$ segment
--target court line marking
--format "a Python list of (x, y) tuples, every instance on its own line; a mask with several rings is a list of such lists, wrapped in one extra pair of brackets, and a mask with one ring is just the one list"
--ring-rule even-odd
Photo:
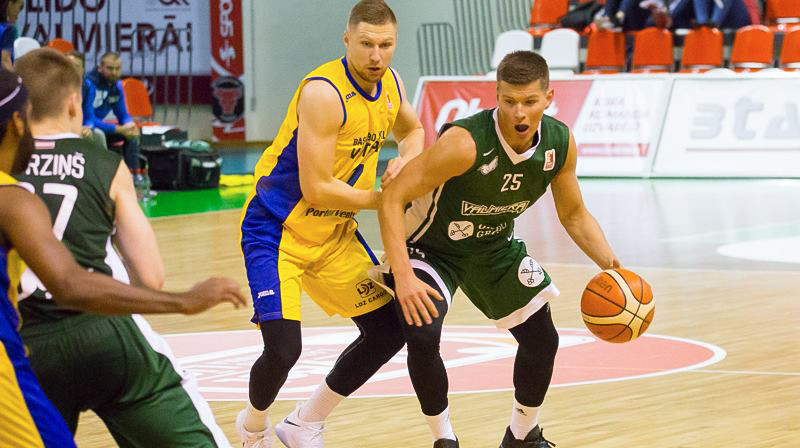
[[(648, 334), (647, 337), (677, 341), (700, 346), (712, 352), (712, 356), (705, 360), (688, 366), (627, 376), (565, 383), (550, 385), (551, 389), (556, 388), (599, 384), (623, 381), (636, 380), (680, 373), (696, 371), (724, 360), (728, 355), (724, 348), (703, 341), (666, 335)], [(459, 395), (514, 391), (513, 384), (506, 388), (470, 390), (450, 391), (449, 395)], [(171, 336), (181, 336), (204, 335), (211, 333), (242, 333), (249, 332), (253, 330), (223, 330), (221, 331), (179, 333), (166, 335), (167, 339)], [(348, 397), (362, 399), (398, 397), (414, 397), (414, 392), (408, 393), (371, 395), (366, 397), (356, 396)], [(467, 331), (471, 328), (495, 328), (490, 326), (463, 324), (447, 325), (444, 328)], [(307, 399), (307, 394), (299, 394), (276, 398), (276, 401)], [(242, 398), (207, 398), (208, 401), (219, 402), (228, 402), (247, 401)], [(314, 327), (315, 329), (339, 331), (343, 329), (356, 330), (350, 327), (330, 326)], [(584, 333), (589, 333), (585, 328), (565, 327), (557, 327), (558, 330), (573, 331)], [(204, 357), (208, 354), (197, 355), (177, 358), (182, 365), (186, 365), (186, 359), (192, 358), (196, 359)], [(200, 386), (201, 392), (213, 391), (214, 387), (208, 387)], [(248, 347), (229, 350), (235, 352), (249, 349)], [(240, 393), (246, 393), (246, 388), (234, 388), (225, 389), (241, 389)], [(375, 376), (367, 382), (373, 382)]]
[(727, 370), (705, 369), (692, 370), (692, 372), (703, 373), (721, 374), (742, 375), (757, 375), (780, 376), (796, 376), (800, 377), (800, 372), (776, 372), (760, 371), (738, 370)]

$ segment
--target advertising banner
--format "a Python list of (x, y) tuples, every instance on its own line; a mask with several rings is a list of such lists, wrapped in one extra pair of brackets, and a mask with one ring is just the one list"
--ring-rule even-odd
[(674, 176), (777, 177), (800, 177), (800, 78), (757, 79), (752, 77), (735, 79), (675, 79), (672, 91), (653, 171), (653, 175)]
[(157, 66), (160, 74), (167, 66), (171, 75), (182, 74), (206, 75), (210, 74), (209, 55), (209, 3), (200, 0), (26, 0), (17, 23), (20, 35), (32, 37), (42, 43), (58, 37), (72, 42), (76, 50), (87, 55), (87, 69), (93, 69), (95, 59), (105, 51), (118, 49), (122, 56), (124, 74), (151, 74)]
[(244, 113), (245, 109), (244, 64), (242, 13), (242, 0), (212, 0), (210, 9), (211, 17), (211, 29), (212, 107), (214, 116), (213, 127), (213, 136), (216, 141), (233, 140), (246, 140)]
[[(669, 81), (664, 78), (652, 77), (646, 79), (629, 77), (625, 79), (615, 78), (594, 79), (589, 77), (580, 79), (554, 80), (549, 83), (555, 90), (554, 100), (545, 113), (562, 121), (572, 129), (577, 145), (579, 158), (578, 175), (615, 176), (639, 176), (648, 174), (663, 114), (663, 105)], [(433, 143), (437, 132), (444, 123), (471, 115), (481, 110), (497, 106), (495, 81), (482, 78), (466, 78), (452, 79), (422, 78), (418, 90), (417, 110), (426, 132), (426, 146)]]

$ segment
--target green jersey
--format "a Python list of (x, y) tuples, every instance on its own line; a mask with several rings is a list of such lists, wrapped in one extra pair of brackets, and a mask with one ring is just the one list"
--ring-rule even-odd
[[(74, 134), (63, 134), (36, 140), (36, 147), (25, 173), (16, 177), (22, 186), (41, 197), (49, 210), (53, 223), (53, 232), (71, 252), (79, 265), (88, 270), (109, 275), (124, 281), (128, 280), (127, 272), (111, 243), (111, 237), (114, 231), (115, 204), (108, 193), (121, 161), (120, 156)], [(22, 276), (19, 308), (25, 328), (40, 323), (54, 321), (80, 313), (76, 311), (59, 307), (32, 271), (28, 270)]]
[(501, 250), (508, 246), (513, 234), (514, 220), (546, 192), (548, 186), (565, 162), (569, 144), (569, 129), (565, 124), (546, 115), (542, 118), (531, 148), (523, 154), (516, 153), (503, 138), (497, 124), (497, 110), (486, 110), (469, 117), (443, 126), (442, 132), (453, 126), (459, 126), (470, 132), (477, 149), (475, 162), (466, 172), (449, 180), (428, 194), (415, 200), (405, 213), (408, 243), (417, 248), (451, 256), (462, 257)]

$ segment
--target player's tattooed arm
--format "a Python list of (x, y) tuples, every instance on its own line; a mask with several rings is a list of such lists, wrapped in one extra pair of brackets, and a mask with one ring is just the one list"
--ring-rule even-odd
[(575, 172), (577, 156), (577, 150), (574, 138), (570, 132), (569, 148), (566, 162), (552, 181), (551, 187), (559, 220), (567, 232), (580, 249), (602, 269), (607, 269), (620, 266), (619, 262), (606, 239), (601, 227), (596, 220), (585, 207)]
[(431, 316), (438, 317), (438, 313), (431, 299), (442, 300), (441, 296), (432, 288), (417, 278), (413, 272), (408, 255), (405, 240), (406, 232), (403, 215), (405, 205), (441, 185), (451, 178), (462, 174), (472, 166), (476, 157), (476, 145), (469, 132), (459, 127), (453, 127), (445, 132), (436, 143), (410, 162), (384, 191), (380, 201), (378, 212), (382, 238), (395, 281), (396, 298), (401, 307), (407, 324), (421, 326), (423, 322), (431, 324)]
[(181, 293), (167, 293), (135, 287), (121, 283), (106, 275), (87, 271), (77, 264), (68, 250), (53, 234), (49, 212), (40, 198), (20, 188), (6, 188), (2, 193), (0, 204), (0, 227), (5, 241), (10, 242), (28, 266), (39, 278), (57, 302), (65, 306), (100, 314), (163, 313), (176, 313), (193, 314), (203, 311), (219, 303), (228, 302), (237, 307), (243, 306), (247, 303), (237, 283), (232, 280), (224, 278), (211, 279), (197, 284), (192, 290)]
[(333, 176), (337, 136), (344, 119), (344, 113), (339, 95), (333, 87), (325, 81), (314, 80), (309, 82), (302, 88), (298, 102), (298, 119), (297, 152), (300, 187), (304, 198), (311, 203), (330, 208), (354, 210), (376, 208), (380, 193), (355, 188)]

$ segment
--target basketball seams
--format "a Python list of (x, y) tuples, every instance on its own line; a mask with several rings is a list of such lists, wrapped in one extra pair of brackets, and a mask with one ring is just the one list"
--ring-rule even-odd
[[(627, 309), (614, 301), (609, 299), (603, 295), (594, 290), (587, 287), (586, 290), (594, 294), (605, 301), (612, 304), (620, 309), (620, 311), (624, 311)], [(612, 316), (607, 316), (610, 317)]]
[[(633, 339), (639, 336), (639, 331), (641, 328), (641, 324), (634, 326), (633, 324), (637, 316), (642, 304), (641, 304), (640, 300), (635, 297), (631, 288), (626, 279), (616, 270), (612, 269), (604, 271), (604, 272), (614, 279), (622, 292), (626, 300), (625, 306), (627, 310), (631, 311), (634, 317), (627, 323), (627, 327), (629, 327), (633, 334), (632, 340)], [(635, 301), (637, 305), (635, 310), (629, 309), (629, 302), (632, 302)]]

